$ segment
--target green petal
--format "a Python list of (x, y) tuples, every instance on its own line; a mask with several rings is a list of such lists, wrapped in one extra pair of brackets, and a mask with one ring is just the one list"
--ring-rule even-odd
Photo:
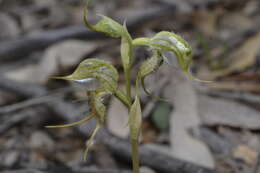
[(84, 22), (87, 28), (91, 29), (92, 30), (97, 32), (101, 32), (109, 36), (117, 38), (120, 37), (130, 37), (128, 36), (127, 36), (127, 32), (125, 28), (120, 24), (112, 19), (106, 16), (102, 15), (99, 14), (98, 17), (99, 15), (102, 19), (95, 25), (91, 25), (88, 21), (88, 5), (90, 0), (85, 1), (87, 2), (86, 8), (84, 10)]
[(86, 3), (87, 4), (85, 9), (84, 10), (84, 22), (87, 28), (91, 29), (92, 30), (97, 32), (101, 32), (109, 36), (114, 37), (120, 37), (124, 31), (124, 30), (123, 26), (113, 20), (112, 19), (102, 15), (98, 15), (102, 18), (96, 25), (91, 25), (88, 21), (88, 5), (90, 1), (91, 0), (87, 0)]
[(77, 80), (81, 80), (90, 78), (94, 78), (98, 80), (101, 84), (102, 88), (108, 92), (114, 93), (117, 89), (118, 83), (118, 73), (117, 71), (110, 63), (103, 60), (95, 59), (87, 59), (82, 62), (79, 65), (76, 69), (71, 75), (63, 77), (54, 77), (57, 79), (62, 79), (74, 81)]
[(132, 59), (132, 39), (126, 27), (126, 24), (122, 25), (110, 18), (106, 16), (100, 15), (99, 15), (102, 19), (95, 25), (91, 25), (88, 21), (88, 5), (90, 0), (87, 0), (87, 5), (85, 9), (84, 10), (84, 22), (87, 28), (88, 28), (96, 32), (100, 32), (112, 37), (117, 38), (121, 37), (122, 38), (121, 55), (123, 63), (124, 68), (129, 67), (131, 64), (133, 60)]
[(139, 82), (140, 82), (142, 87), (147, 95), (151, 96), (152, 97), (155, 99), (162, 101), (166, 101), (165, 99), (161, 98), (160, 98), (151, 94), (147, 89), (144, 81), (146, 76), (150, 75), (152, 73), (158, 69), (161, 64), (163, 60), (163, 58), (159, 51), (154, 51), (153, 54), (153, 56), (145, 61), (140, 67), (140, 69), (138, 73), (136, 88), (138, 89), (139, 87)]
[(89, 114), (91, 115), (87, 116), (83, 119), (76, 122), (71, 123), (62, 125), (58, 125), (48, 126), (44, 126), (47, 128), (60, 128), (71, 127), (77, 125), (79, 125), (83, 123), (88, 121), (94, 117), (94, 115), (93, 114)]
[(201, 80), (198, 79), (193, 76), (192, 75), (189, 70), (192, 62), (192, 49), (188, 43), (180, 36), (174, 33), (165, 31), (163, 31), (158, 33), (153, 37), (151, 38), (138, 38), (133, 40), (133, 45), (136, 46), (149, 46), (152, 50), (156, 50), (163, 55), (165, 51), (170, 52), (171, 52), (176, 55), (177, 61), (183, 72), (185, 74), (190, 78), (197, 81), (204, 82), (210, 82)]

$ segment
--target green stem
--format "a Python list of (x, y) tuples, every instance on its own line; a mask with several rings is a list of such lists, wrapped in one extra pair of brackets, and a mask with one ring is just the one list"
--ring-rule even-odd
[(131, 72), (130, 68), (132, 67), (125, 67), (124, 69), (126, 84), (126, 90), (127, 96), (129, 100), (132, 100), (131, 91)]
[(132, 104), (131, 101), (123, 91), (119, 89), (117, 89), (117, 91), (115, 93), (115, 97), (117, 97), (128, 109), (129, 110), (130, 109)]
[(138, 149), (139, 145), (138, 144), (138, 140), (133, 140), (131, 141), (132, 153), (132, 161), (133, 169), (133, 173), (139, 173), (140, 168), (139, 167), (139, 156), (138, 152), (139, 154)]

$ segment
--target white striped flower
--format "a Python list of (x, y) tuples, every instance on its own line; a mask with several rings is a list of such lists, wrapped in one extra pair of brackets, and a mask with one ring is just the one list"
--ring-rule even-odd
[(93, 91), (98, 89), (101, 88), (100, 82), (97, 79), (93, 78), (87, 78), (83, 79), (72, 79), (70, 80), (75, 87), (81, 90), (89, 91)]

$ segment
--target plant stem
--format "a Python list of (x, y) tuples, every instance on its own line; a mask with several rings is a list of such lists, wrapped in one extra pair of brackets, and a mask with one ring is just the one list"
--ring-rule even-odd
[(140, 168), (139, 167), (139, 154), (138, 149), (139, 145), (138, 144), (138, 140), (133, 140), (131, 141), (132, 155), (132, 161), (133, 169), (133, 173), (139, 173)]
[(129, 110), (132, 104), (131, 100), (127, 96), (123, 91), (118, 88), (116, 92), (115, 93), (115, 97), (117, 97), (128, 109)]
[(132, 99), (131, 92), (131, 69), (130, 71), (131, 67), (125, 67), (124, 69), (125, 73), (126, 87), (126, 91), (128, 99), (132, 100), (131, 97)]

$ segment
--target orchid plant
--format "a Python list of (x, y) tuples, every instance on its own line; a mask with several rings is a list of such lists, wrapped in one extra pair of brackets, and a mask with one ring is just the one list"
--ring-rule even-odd
[[(140, 132), (142, 121), (142, 115), (140, 102), (139, 89), (141, 86), (147, 94), (151, 95), (145, 86), (144, 78), (156, 71), (161, 65), (164, 62), (168, 63), (171, 60), (168, 58), (176, 58), (180, 67), (184, 73), (191, 78), (197, 80), (189, 72), (189, 68), (192, 61), (192, 49), (188, 43), (180, 36), (172, 32), (163, 31), (156, 34), (150, 38), (145, 37), (133, 39), (127, 30), (126, 23), (122, 25), (108, 17), (100, 15), (102, 19), (95, 25), (90, 25), (88, 18), (88, 8), (89, 0), (87, 0), (87, 5), (84, 11), (84, 22), (87, 28), (93, 31), (100, 32), (115, 38), (121, 38), (121, 58), (124, 71), (126, 86), (125, 90), (121, 90), (118, 86), (118, 81), (119, 75), (117, 69), (108, 62), (100, 59), (89, 58), (80, 63), (76, 70), (71, 75), (63, 77), (56, 77), (54, 78), (68, 80), (84, 86), (89, 100), (89, 104), (91, 108), (90, 114), (80, 121), (65, 125), (47, 126), (49, 128), (58, 128), (74, 126), (85, 122), (93, 118), (97, 118), (97, 123), (93, 132), (86, 145), (84, 159), (86, 159), (89, 149), (93, 144), (94, 138), (101, 126), (105, 123), (106, 107), (103, 103), (103, 97), (108, 94), (114, 96), (118, 99), (125, 105), (129, 112), (129, 120), (128, 124), (130, 129), (130, 135), (132, 150), (132, 155), (133, 173), (139, 173), (139, 166), (138, 147)], [(134, 49), (138, 46), (148, 46), (152, 52), (151, 57), (142, 63), (135, 81), (135, 86), (136, 93), (134, 98), (132, 98), (131, 90), (133, 89), (130, 78), (132, 66), (135, 60), (134, 53)], [(167, 56), (169, 52), (175, 56)]]

